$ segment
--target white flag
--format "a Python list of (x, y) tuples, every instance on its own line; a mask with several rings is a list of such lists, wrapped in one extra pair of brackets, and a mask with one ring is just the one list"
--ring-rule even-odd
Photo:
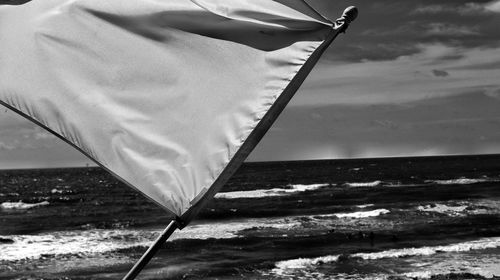
[(295, 92), (322, 52), (339, 31), (341, 25), (326, 20), (301, 0), (137, 0), (115, 1), (91, 0), (36, 0), (19, 6), (0, 6), (0, 102), (55, 134), (79, 150), (115, 176), (185, 221), (191, 220), (192, 207), (215, 193), (248, 155)]

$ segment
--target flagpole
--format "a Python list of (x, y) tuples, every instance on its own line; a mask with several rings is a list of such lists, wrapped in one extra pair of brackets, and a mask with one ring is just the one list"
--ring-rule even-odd
[(153, 257), (160, 248), (173, 233), (179, 226), (176, 220), (172, 220), (169, 224), (161, 234), (143, 255), (141, 258), (128, 273), (122, 280), (132, 280), (136, 278), (136, 277), (148, 263)]

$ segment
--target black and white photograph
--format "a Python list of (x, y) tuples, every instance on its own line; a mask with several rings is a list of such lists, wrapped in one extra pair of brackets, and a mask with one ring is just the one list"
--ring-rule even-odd
[(115, 0), (0, 0), (0, 280), (172, 279), (369, 280), (471, 280), (500, 279), (500, 0)]

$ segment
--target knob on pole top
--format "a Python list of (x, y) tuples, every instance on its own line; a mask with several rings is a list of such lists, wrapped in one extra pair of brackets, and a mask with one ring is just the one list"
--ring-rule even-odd
[(353, 21), (357, 18), (358, 14), (358, 9), (354, 6), (350, 6), (346, 8), (343, 13), (342, 18), (345, 18), (348, 22), (352, 22)]

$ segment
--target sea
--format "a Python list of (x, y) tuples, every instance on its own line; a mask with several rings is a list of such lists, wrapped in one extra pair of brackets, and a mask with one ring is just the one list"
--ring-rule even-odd
[[(454, 156), (245, 163), (232, 178), (190, 225), (173, 235), (137, 279), (486, 279), (500, 279), (500, 155)], [(83, 168), (16, 170), (0, 170), (0, 279), (121, 279), (173, 217), (96, 166)]]

